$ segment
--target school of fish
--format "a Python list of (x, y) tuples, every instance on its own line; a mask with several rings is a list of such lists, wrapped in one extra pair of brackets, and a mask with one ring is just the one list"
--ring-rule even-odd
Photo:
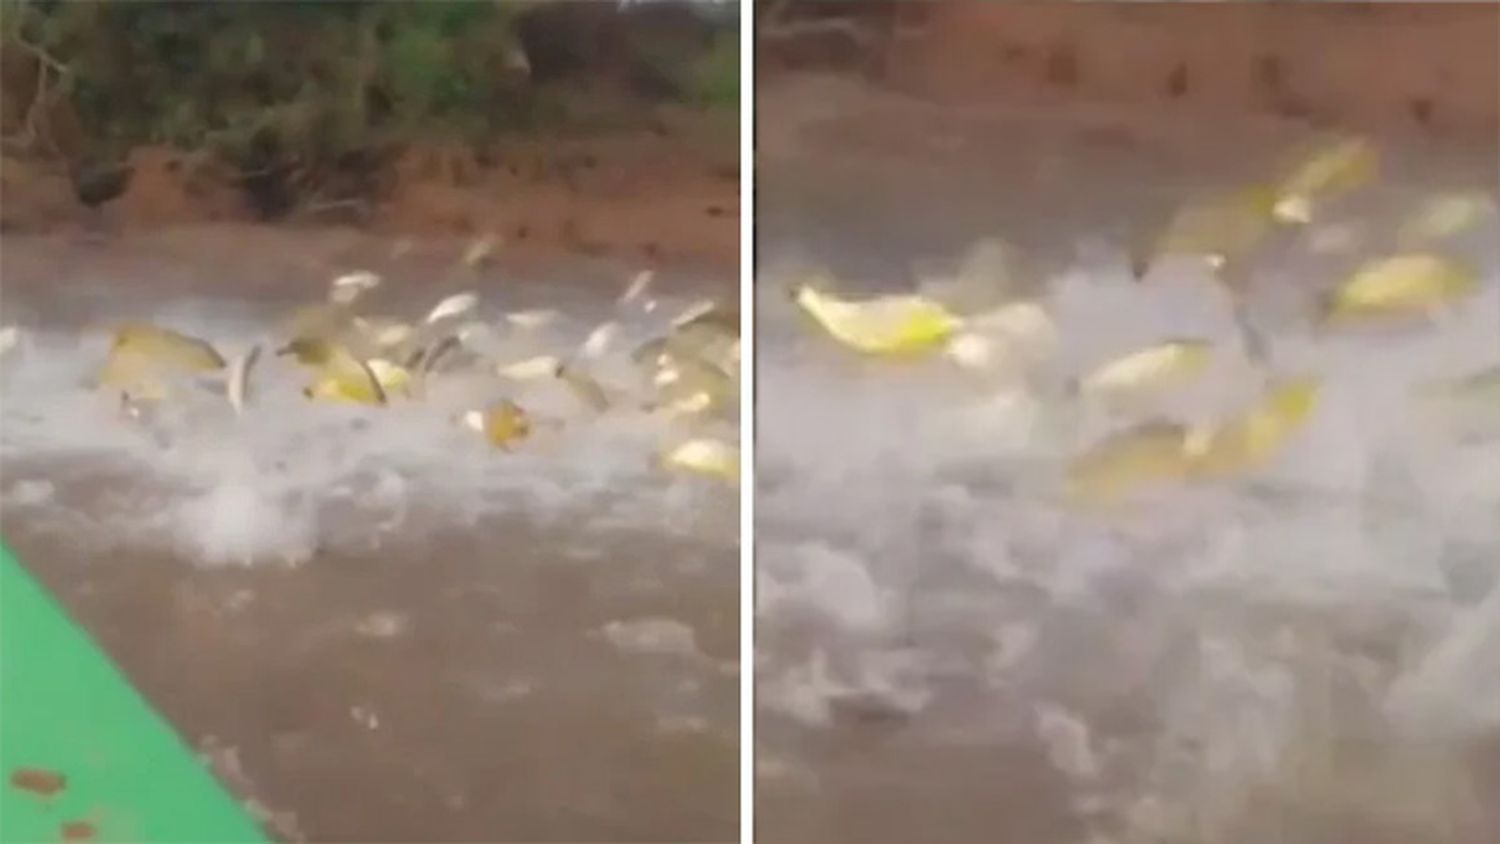
[[(1263, 339), (1244, 315), (1251, 260), (1272, 237), (1311, 239), (1329, 204), (1354, 197), (1380, 179), (1382, 155), (1376, 143), (1362, 137), (1332, 137), (1308, 146), (1263, 183), (1203, 195), (1184, 204), (1155, 228), (1123, 245), (1132, 284), (1150, 284), (1154, 268), (1169, 261), (1198, 262), (1226, 295), (1260, 385), (1260, 398), (1221, 418), (1181, 420), (1159, 411), (1162, 398), (1206, 377), (1217, 353), (1211, 337), (1174, 337), (1064, 376), (1055, 390), (1036, 389), (1045, 399), (1075, 407), (1127, 408), (1114, 429), (1079, 448), (1067, 461), (1063, 496), (1074, 506), (1115, 505), (1149, 489), (1245, 476), (1272, 462), (1313, 416), (1322, 387), (1317, 377), (1272, 364)], [(792, 300), (822, 334), (859, 354), (888, 362), (942, 362), (962, 370), (1038, 388), (1039, 370), (1063, 341), (1041, 298), (1027, 295), (1011, 248), (1000, 239), (979, 243), (953, 278), (923, 281), (915, 291), (861, 298), (839, 295), (835, 278), (820, 270), (798, 276), (790, 291)], [(1390, 233), (1388, 250), (1364, 256), (1346, 277), (1312, 285), (1306, 304), (1308, 320), (1324, 333), (1389, 322), (1421, 327), (1465, 306), (1481, 286), (1479, 271), (1446, 248), (1452, 239), (1497, 216), (1494, 200), (1483, 191), (1434, 193), (1406, 215)], [(1430, 385), (1411, 400), (1426, 412), (1463, 411), (1467, 416), (1500, 420), (1496, 367), (1479, 368), (1468, 376)]]
[[(558, 322), (562, 314), (546, 310), (506, 313), (497, 322), (480, 319), (478, 294), (466, 291), (445, 297), (417, 320), (365, 313), (361, 306), (383, 280), (375, 273), (360, 270), (333, 278), (325, 299), (304, 305), (278, 321), (266, 336), (234, 355), (224, 354), (208, 339), (191, 336), (166, 325), (134, 320), (113, 326), (112, 340), (91, 384), (107, 401), (118, 424), (146, 424), (155, 411), (218, 395), (239, 417), (253, 413), (262, 391), (280, 387), (262, 374), (273, 360), (298, 372), (305, 400), (362, 406), (376, 412), (387, 406), (424, 401), (436, 381), (452, 378), (479, 382), (473, 406), (453, 415), (451, 422), (501, 453), (526, 449), (537, 433), (627, 409), (661, 419), (658, 450), (647, 458), (664, 471), (696, 475), (731, 485), (738, 482), (739, 323), (737, 309), (709, 299), (693, 303), (629, 356), (635, 372), (606, 380), (596, 373), (596, 363), (614, 347), (624, 322), (657, 312), (659, 303), (651, 294), (653, 272), (633, 276), (610, 318), (592, 330), (576, 348), (549, 348), (539, 330)], [(575, 398), (582, 412), (561, 418), (538, 418), (526, 405), (527, 391), (557, 383)], [(0, 357), (17, 353), (25, 338), (18, 327), (0, 328)], [(482, 242), (468, 249), (465, 265), (492, 251)]]

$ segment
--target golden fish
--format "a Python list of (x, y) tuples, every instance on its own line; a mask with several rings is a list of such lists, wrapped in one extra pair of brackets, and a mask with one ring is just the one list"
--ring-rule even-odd
[(1268, 462), (1307, 421), (1315, 407), (1320, 391), (1320, 382), (1309, 378), (1284, 381), (1270, 389), (1260, 404), (1239, 418), (1221, 426), (1192, 432), (1186, 443), (1186, 451), (1190, 458), (1193, 473), (1198, 476), (1221, 477), (1256, 469)]
[(932, 351), (943, 345), (962, 325), (962, 320), (934, 301), (917, 295), (891, 295), (860, 301), (843, 300), (818, 291), (810, 285), (802, 284), (795, 291), (795, 301), (836, 340), (863, 353), (881, 355), (911, 355)]
[(731, 483), (737, 483), (740, 476), (740, 460), (738, 448), (717, 440), (707, 439), (693, 439), (674, 447), (663, 455), (663, 463), (670, 468), (707, 476)]
[(462, 418), (463, 424), (482, 435), (494, 446), (507, 450), (514, 444), (530, 436), (532, 425), (528, 414), (518, 405), (508, 400), (502, 400), (482, 410), (475, 410), (465, 413)]
[(1274, 228), (1275, 222), (1272, 212), (1277, 200), (1274, 190), (1257, 186), (1185, 205), (1173, 215), (1155, 238), (1138, 242), (1132, 254), (1132, 268), (1136, 277), (1141, 279), (1155, 263), (1170, 257), (1198, 257), (1204, 259), (1225, 281), (1230, 268), (1246, 259)]
[(388, 360), (380, 358), (372, 358), (364, 362), (386, 396), (409, 391), (413, 380), (410, 371)]
[(310, 398), (332, 400), (371, 405), (384, 405), (387, 397), (380, 381), (368, 365), (340, 344), (316, 338), (298, 338), (278, 351), (278, 355), (293, 355), (299, 363), (313, 371), (317, 376), (316, 381), (303, 392)]
[(111, 351), (96, 377), (96, 384), (99, 388), (118, 391), (126, 401), (163, 401), (172, 393), (160, 368), (149, 356), (128, 349), (121, 351)]
[(697, 359), (668, 355), (653, 381), (659, 396), (658, 407), (670, 416), (692, 415), (719, 408), (731, 409), (739, 396), (734, 381), (717, 367)]
[(1066, 478), (1068, 496), (1077, 502), (1110, 503), (1133, 491), (1150, 486), (1183, 480), (1188, 477), (1191, 461), (1185, 449), (1187, 430), (1179, 425), (1161, 422), (1149, 422), (1104, 439), (1070, 464)]
[(171, 392), (167, 382), (174, 376), (221, 371), (227, 364), (213, 346), (206, 342), (174, 331), (146, 323), (128, 323), (118, 327), (105, 362), (97, 377), (98, 387), (121, 391), (129, 400), (152, 401), (164, 400)]
[(715, 406), (715, 399), (704, 390), (677, 397), (667, 402), (657, 405), (655, 409), (660, 411), (668, 418), (677, 418), (693, 416), (712, 410)]
[(1202, 373), (1211, 359), (1211, 345), (1205, 341), (1193, 339), (1177, 339), (1158, 344), (1107, 362), (1093, 371), (1082, 380), (1081, 386), (1087, 392), (1105, 395), (1117, 395), (1153, 389), (1184, 382)]
[(318, 378), (303, 389), (303, 395), (312, 400), (365, 405), (384, 404), (384, 399), (360, 382), (326, 376)]
[(501, 364), (496, 370), (501, 377), (519, 381), (538, 380), (544, 378), (555, 378), (563, 366), (562, 362), (558, 357), (550, 355), (542, 355), (507, 364)]
[(1359, 317), (1390, 316), (1424, 312), (1472, 293), (1478, 286), (1477, 278), (1472, 270), (1440, 256), (1424, 253), (1409, 253), (1379, 259), (1364, 265), (1333, 293), (1328, 302), (1327, 317), (1332, 321)]
[(151, 358), (163, 366), (180, 371), (197, 372), (217, 371), (225, 367), (226, 362), (216, 349), (208, 342), (174, 331), (146, 323), (126, 323), (116, 330), (112, 348), (118, 351), (129, 350)]
[(1396, 235), (1399, 242), (1405, 246), (1415, 248), (1454, 237), (1472, 229), (1488, 217), (1493, 217), (1496, 212), (1495, 202), (1488, 194), (1478, 191), (1464, 191), (1441, 194), (1431, 197), (1412, 215), (1401, 223)]
[(1379, 171), (1379, 156), (1374, 144), (1363, 138), (1353, 137), (1340, 139), (1318, 148), (1295, 165), (1277, 186), (1273, 214), (1277, 221), (1287, 224), (1303, 224), (1311, 221), (1316, 204), (1335, 195), (1356, 189), (1374, 180)]

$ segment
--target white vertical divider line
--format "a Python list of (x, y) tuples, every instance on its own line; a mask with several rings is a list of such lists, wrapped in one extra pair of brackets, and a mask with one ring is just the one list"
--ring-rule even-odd
[(740, 488), (740, 747), (740, 841), (746, 844), (754, 843), (754, 785), (755, 781), (754, 704), (754, 602), (755, 375), (754, 269), (755, 265), (754, 214), (754, 0), (740, 0), (740, 278), (740, 334), (741, 340), (740, 433), (741, 477)]

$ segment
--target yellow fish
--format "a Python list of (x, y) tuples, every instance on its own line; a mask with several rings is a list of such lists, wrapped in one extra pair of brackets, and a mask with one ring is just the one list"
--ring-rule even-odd
[(367, 364), (342, 345), (318, 338), (299, 338), (278, 351), (279, 355), (292, 355), (301, 364), (314, 372), (318, 377), (304, 392), (309, 398), (372, 405), (384, 405), (388, 399), (379, 379)]
[(1201, 429), (1192, 433), (1185, 444), (1194, 476), (1221, 477), (1255, 469), (1268, 462), (1307, 421), (1316, 405), (1321, 385), (1314, 378), (1288, 380), (1271, 388), (1259, 405), (1237, 419), (1212, 429)]
[(1376, 178), (1379, 168), (1379, 154), (1374, 144), (1363, 137), (1340, 138), (1316, 149), (1292, 167), (1286, 176), (1277, 186), (1273, 214), (1276, 220), (1285, 224), (1304, 224), (1311, 221), (1317, 203), (1338, 194), (1364, 186)]
[(669, 418), (676, 418), (693, 416), (712, 410), (715, 406), (715, 400), (710, 394), (704, 391), (700, 391), (678, 397), (668, 402), (661, 404), (656, 408)]
[(1068, 497), (1076, 502), (1101, 504), (1114, 502), (1133, 491), (1150, 486), (1180, 481), (1188, 477), (1191, 461), (1185, 449), (1188, 433), (1183, 426), (1153, 420), (1104, 439), (1072, 462), (1068, 468), (1066, 478)]
[(1143, 277), (1153, 264), (1170, 257), (1200, 257), (1224, 278), (1231, 265), (1246, 259), (1272, 230), (1276, 222), (1272, 214), (1277, 200), (1273, 189), (1257, 186), (1183, 205), (1154, 238), (1138, 242), (1132, 254), (1132, 267), (1137, 278)]
[(557, 377), (559, 371), (564, 367), (560, 358), (550, 355), (541, 355), (506, 364), (500, 364), (496, 371), (501, 377), (513, 380), (525, 381)]
[(733, 380), (718, 368), (695, 358), (670, 355), (652, 380), (659, 396), (658, 406), (668, 414), (674, 416), (691, 415), (719, 408), (732, 408), (738, 396)]
[(1361, 317), (1392, 316), (1424, 312), (1472, 293), (1479, 286), (1475, 273), (1468, 268), (1440, 256), (1426, 253), (1407, 253), (1375, 260), (1361, 267), (1329, 297), (1326, 317), (1331, 321)]
[(1184, 382), (1202, 373), (1211, 359), (1211, 345), (1205, 341), (1193, 339), (1176, 339), (1155, 345), (1110, 361), (1095, 369), (1082, 380), (1081, 385), (1086, 392), (1112, 396), (1150, 390)]
[(407, 392), (412, 384), (412, 377), (409, 370), (388, 360), (380, 358), (373, 358), (365, 361), (366, 366), (379, 385), (382, 391), (388, 396), (394, 394)]
[(132, 400), (160, 401), (166, 398), (170, 392), (167, 382), (172, 376), (221, 371), (226, 365), (225, 360), (213, 346), (205, 341), (174, 331), (146, 323), (126, 323), (117, 328), (106, 360), (97, 377), (98, 387), (118, 390)]
[(372, 398), (372, 393), (362, 385), (332, 377), (321, 377), (303, 389), (303, 395), (312, 400), (368, 405), (383, 404)]
[(190, 372), (205, 372), (221, 370), (226, 364), (225, 360), (213, 346), (205, 341), (174, 331), (146, 323), (126, 323), (116, 330), (112, 349), (118, 351), (128, 350), (148, 357), (171, 369)]
[(670, 468), (707, 476), (731, 483), (737, 483), (740, 476), (740, 464), (739, 450), (735, 447), (717, 440), (707, 439), (694, 439), (683, 443), (668, 451), (663, 457), (664, 464)]
[(1402, 222), (1397, 231), (1397, 241), (1409, 247), (1419, 247), (1456, 236), (1472, 229), (1487, 217), (1493, 217), (1496, 212), (1494, 200), (1486, 193), (1479, 191), (1461, 191), (1436, 195), (1428, 199), (1408, 218)]
[(804, 283), (795, 290), (795, 301), (836, 340), (863, 353), (878, 355), (913, 355), (935, 350), (947, 342), (962, 324), (962, 320), (934, 301), (917, 295), (891, 295), (860, 301), (843, 300), (821, 292)]
[(503, 400), (484, 409), (469, 411), (462, 416), (462, 424), (483, 435), (494, 446), (507, 450), (514, 444), (530, 436), (532, 426), (530, 417), (520, 406), (508, 400)]
[(124, 400), (155, 401), (165, 400), (171, 393), (166, 377), (150, 358), (142, 354), (128, 351), (111, 352), (96, 377), (96, 384), (99, 388), (118, 391)]

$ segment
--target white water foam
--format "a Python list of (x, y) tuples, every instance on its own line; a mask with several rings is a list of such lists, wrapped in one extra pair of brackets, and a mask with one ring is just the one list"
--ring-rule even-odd
[[(254, 379), (252, 407), (236, 418), (216, 385), (208, 385), (135, 425), (120, 419), (117, 405), (88, 386), (107, 350), (108, 337), (101, 329), (76, 332), (23, 324), (25, 343), (0, 363), (0, 498), (6, 520), (102, 550), (121, 544), (176, 553), (206, 564), (304, 561), (321, 549), (377, 547), (384, 537), (471, 526), (498, 514), (519, 514), (534, 523), (556, 525), (573, 539), (621, 528), (733, 541), (733, 492), (701, 479), (670, 475), (657, 464), (657, 454), (684, 431), (638, 410), (614, 409), (595, 419), (559, 384), (508, 384), (492, 376), (455, 375), (435, 381), (424, 401), (371, 408), (310, 403), (299, 394), (305, 378), (291, 364), (265, 354)], [(261, 339), (268, 325), (255, 310), (233, 301), (179, 300), (156, 303), (114, 303), (116, 310), (146, 310), (155, 323), (210, 340), (229, 358)], [(532, 439), (512, 452), (501, 452), (453, 421), (457, 413), (504, 397), (516, 399), (539, 423)], [(496, 352), (566, 353), (588, 334), (590, 323), (566, 317), (531, 339), (502, 342)], [(659, 327), (638, 320), (626, 325), (621, 341), (597, 366), (605, 384), (630, 385), (629, 349)], [(119, 316), (102, 300), (100, 319)], [(681, 303), (665, 302), (660, 311), (670, 315)], [(485, 313), (488, 322), (503, 324), (499, 313)]]
[[(1484, 822), (1462, 743), (1500, 730), (1500, 611), (1500, 428), (1472, 426), (1460, 437), (1455, 420), (1419, 410), (1411, 396), (1424, 383), (1500, 365), (1500, 232), (1491, 219), (1450, 250), (1482, 269), (1483, 289), (1434, 321), (1328, 333), (1308, 318), (1314, 299), (1353, 264), (1331, 271), (1295, 249), (1261, 265), (1253, 308), (1269, 338), (1273, 372), (1317, 376), (1324, 386), (1311, 421), (1265, 469), (1233, 482), (1169, 490), (1106, 514), (1075, 511), (1058, 494), (1066, 457), (1129, 421), (1108, 413), (1051, 407), (1038, 393), (1009, 381), (977, 382), (942, 363), (894, 364), (860, 359), (826, 339), (786, 302), (774, 256), (760, 282), (757, 409), (759, 678), (762, 717), (804, 730), (826, 729), (849, 696), (888, 697), (890, 708), (913, 714), (915, 734), (949, 735), (944, 702), (981, 687), (987, 705), (971, 719), (971, 741), (1029, 735), (1073, 784), (1073, 806), (1100, 841), (1311, 841), (1317, 813), (1361, 812), (1419, 840), (1470, 841)], [(1218, 418), (1254, 399), (1265, 379), (1245, 362), (1227, 300), (1191, 266), (1163, 266), (1143, 285), (1127, 281), (1123, 260), (1107, 263), (1083, 243), (1080, 262), (1048, 280), (1042, 297), (1063, 342), (1042, 380), (1066, 376), (1146, 343), (1184, 335), (1211, 339), (1221, 360), (1201, 383), (1160, 410), (1184, 420)], [(795, 756), (794, 749), (767, 744), (762, 751)]]

